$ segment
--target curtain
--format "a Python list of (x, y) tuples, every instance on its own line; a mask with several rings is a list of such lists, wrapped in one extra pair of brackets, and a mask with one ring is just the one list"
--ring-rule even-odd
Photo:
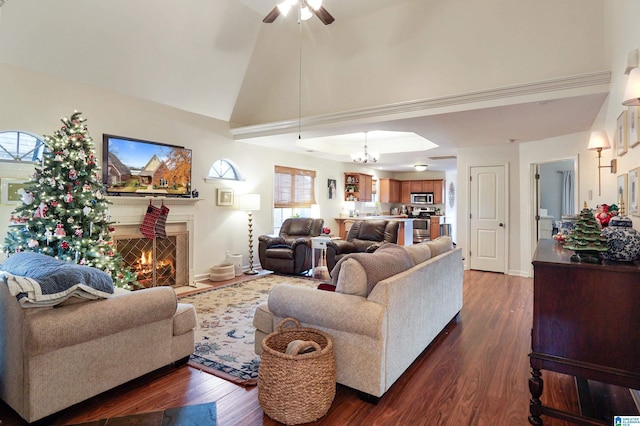
[(574, 201), (574, 171), (561, 171), (562, 178), (561, 197), (561, 215), (570, 215), (575, 214)]
[(316, 203), (314, 190), (316, 173), (313, 171), (280, 166), (275, 165), (275, 172), (274, 201), (274, 208), (307, 208)]

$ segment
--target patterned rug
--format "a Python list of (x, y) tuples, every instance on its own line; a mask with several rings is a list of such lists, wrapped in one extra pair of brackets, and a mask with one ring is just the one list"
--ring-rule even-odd
[(274, 275), (268, 275), (259, 278), (180, 298), (180, 302), (193, 304), (197, 312), (197, 327), (195, 331), (195, 349), (189, 360), (189, 365), (244, 386), (252, 386), (257, 384), (260, 357), (254, 353), (254, 328), (252, 323), (256, 307), (267, 300), (269, 292), (276, 284), (285, 283), (316, 288), (319, 282), (312, 279)]

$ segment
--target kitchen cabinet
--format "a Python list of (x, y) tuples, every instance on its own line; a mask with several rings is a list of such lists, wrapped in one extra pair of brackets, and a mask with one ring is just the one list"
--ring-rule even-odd
[(406, 204), (410, 204), (410, 195), (412, 192), (417, 193), (423, 192), (424, 193), (434, 193), (434, 204), (443, 204), (444, 196), (444, 180), (440, 179), (434, 180), (422, 180), (400, 181), (400, 202)]
[(423, 192), (422, 185), (422, 181), (420, 180), (413, 180), (415, 181), (410, 181), (410, 192), (417, 193)]
[(399, 203), (403, 202), (401, 198), (401, 183), (399, 180), (384, 178), (379, 180), (380, 186), (380, 194), (379, 199), (381, 203)]
[(348, 172), (344, 174), (345, 194), (345, 201), (372, 201), (372, 176), (370, 175), (359, 173)]
[(400, 199), (401, 197), (400, 202), (404, 204), (410, 204), (411, 198), (410, 200), (411, 188), (411, 181), (400, 181), (400, 194), (401, 192)]
[(430, 217), (430, 239), (433, 240), (439, 237), (440, 235), (440, 222), (441, 216), (435, 216), (435, 215)]
[(434, 180), (430, 182), (434, 183), (433, 184), (434, 202), (434, 204), (443, 204), (444, 202), (444, 180)]
[(422, 192), (428, 193), (430, 192), (434, 192), (434, 181), (432, 180), (423, 180), (422, 182), (421, 180), (422, 186)]

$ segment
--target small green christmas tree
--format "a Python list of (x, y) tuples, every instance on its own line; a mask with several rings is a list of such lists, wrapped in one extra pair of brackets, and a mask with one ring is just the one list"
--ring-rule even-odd
[(26, 251), (37, 252), (70, 262), (95, 267), (111, 275), (115, 286), (130, 289), (137, 287), (136, 276), (125, 264), (121, 256), (115, 250), (108, 206), (110, 202), (104, 198), (104, 187), (101, 181), (100, 167), (96, 163), (94, 145), (80, 112), (75, 111), (71, 118), (62, 117), (63, 126), (51, 136), (44, 136), (46, 147), (43, 164), (36, 167), (32, 180), (27, 183), (22, 194), (22, 203), (11, 214), (9, 230), (5, 239), (5, 253), (9, 256), (15, 252)]
[(600, 252), (605, 252), (608, 250), (606, 237), (602, 236), (599, 222), (594, 215), (585, 202), (574, 228), (570, 233), (567, 242), (566, 249), (574, 250), (575, 254), (571, 256), (571, 260), (588, 263), (601, 263)]

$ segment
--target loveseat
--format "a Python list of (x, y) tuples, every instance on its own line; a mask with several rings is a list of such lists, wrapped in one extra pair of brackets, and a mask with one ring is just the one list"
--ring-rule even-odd
[(382, 396), (445, 327), (458, 316), (463, 304), (463, 262), (460, 248), (454, 248), (449, 236), (406, 247), (390, 243), (383, 245), (373, 253), (359, 253), (346, 256), (337, 263), (332, 273), (335, 292), (284, 284), (277, 285), (272, 289), (267, 302), (257, 307), (254, 318), (255, 334), (255, 352), (261, 354), (261, 341), (285, 318), (292, 317), (300, 321), (302, 326), (315, 328), (326, 332), (333, 338), (336, 367), (337, 382), (360, 391), (374, 400)]
[(10, 292), (6, 280), (0, 280), (0, 398), (28, 422), (33, 422), (164, 366), (181, 361), (186, 362), (194, 347), (195, 310), (192, 305), (178, 303), (175, 291), (169, 287), (159, 287), (130, 292), (126, 291), (96, 300), (88, 300), (72, 297), (54, 306), (24, 308)]

